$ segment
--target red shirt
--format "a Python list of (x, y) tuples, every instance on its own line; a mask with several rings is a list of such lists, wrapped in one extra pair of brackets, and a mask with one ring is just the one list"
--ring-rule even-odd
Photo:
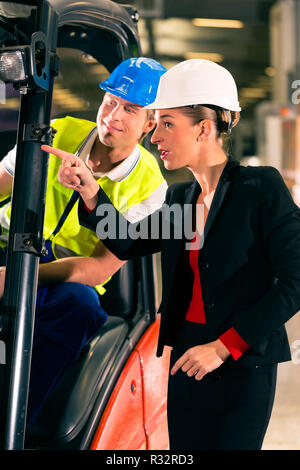
[[(194, 276), (192, 298), (186, 314), (185, 319), (189, 321), (202, 324), (206, 324), (206, 317), (203, 302), (199, 269), (198, 262), (199, 254), (199, 250), (189, 250), (188, 258), (189, 260), (189, 264), (192, 269)], [(235, 360), (239, 358), (249, 347), (249, 346), (239, 335), (233, 327), (228, 330), (219, 337), (219, 338), (232, 355)]]
[[(200, 278), (198, 263), (199, 254), (199, 250), (189, 250), (189, 263), (192, 269), (194, 275), (192, 299), (185, 317), (186, 320), (197, 323), (205, 324), (206, 322), (205, 312), (203, 302)], [(232, 355), (235, 360), (239, 358), (249, 347), (249, 346), (239, 335), (234, 328), (231, 328), (225, 332), (219, 338)], [(85, 209), (89, 212), (92, 211), (84, 204)]]
[(189, 263), (192, 269), (194, 276), (193, 288), (192, 297), (188, 310), (186, 314), (185, 319), (192, 322), (205, 324), (206, 322), (204, 307), (203, 303), (202, 294), (198, 264), (199, 250), (189, 250)]

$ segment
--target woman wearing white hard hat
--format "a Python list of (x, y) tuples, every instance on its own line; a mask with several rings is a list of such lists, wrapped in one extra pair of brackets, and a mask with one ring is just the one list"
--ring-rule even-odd
[[(161, 356), (165, 345), (172, 346), (168, 398), (168, 420), (171, 450), (188, 449), (261, 449), (272, 408), (275, 390), (277, 363), (291, 359), (284, 323), (300, 310), (300, 213), (278, 171), (271, 167), (244, 167), (225, 153), (222, 144), (222, 135), (230, 132), (238, 122), (240, 108), (234, 79), (226, 69), (210, 61), (190, 60), (178, 64), (166, 72), (161, 78), (156, 100), (148, 107), (156, 110), (157, 126), (152, 138), (167, 169), (189, 168), (194, 177), (193, 181), (173, 185), (168, 190), (165, 203), (161, 210), (136, 224), (128, 224), (119, 213), (119, 223), (111, 238), (103, 241), (121, 260), (161, 251), (162, 283), (161, 323), (157, 354)], [(95, 229), (100, 221), (107, 221), (107, 212), (96, 209), (103, 204), (113, 206), (102, 190), (86, 177), (77, 188), (82, 197), (79, 214), (82, 224)], [(193, 219), (194, 242), (186, 229), (187, 221)], [(124, 224), (127, 228), (126, 237), (112, 238)], [(160, 230), (157, 236), (145, 236), (145, 226), (149, 228), (148, 234), (152, 234), (158, 223)], [(169, 209), (181, 207), (180, 217)], [(184, 229), (178, 237), (178, 227)], [(164, 224), (170, 229), (163, 231)]]

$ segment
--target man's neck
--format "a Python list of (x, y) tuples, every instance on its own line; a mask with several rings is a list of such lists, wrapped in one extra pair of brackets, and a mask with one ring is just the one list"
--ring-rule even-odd
[(101, 142), (97, 136), (90, 153), (88, 163), (92, 170), (96, 172), (106, 173), (111, 170), (123, 161), (133, 152), (134, 148), (109, 147), (101, 143)]

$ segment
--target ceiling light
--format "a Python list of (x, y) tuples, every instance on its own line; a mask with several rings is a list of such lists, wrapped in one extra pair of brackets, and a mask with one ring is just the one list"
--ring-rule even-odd
[(75, 111), (76, 110), (81, 110), (87, 107), (85, 101), (79, 98), (73, 97), (75, 98), (68, 98), (64, 100), (54, 98), (54, 105), (61, 107), (63, 109), (67, 109)]
[(216, 19), (200, 18), (196, 18), (192, 20), (192, 22), (195, 26), (206, 27), (230, 28), (239, 29), (244, 27), (244, 23), (242, 21), (238, 20)]
[(109, 73), (105, 67), (106, 66), (100, 65), (102, 64), (98, 64), (96, 65), (92, 65), (89, 69), (89, 71), (93, 74), (104, 74), (108, 76), (109, 74)]
[(242, 88), (240, 91), (240, 95), (244, 98), (264, 98), (266, 95), (266, 90), (265, 90), (261, 88)]
[(214, 62), (221, 62), (225, 59), (224, 58), (221, 54), (217, 53), (201, 52), (188, 52), (184, 54), (184, 56), (186, 60), (193, 59), (203, 59), (210, 60)]
[(15, 109), (19, 108), (20, 102), (19, 98), (8, 98), (5, 103), (0, 103), (0, 108), (3, 109)]
[(97, 59), (96, 59), (91, 55), (84, 53), (83, 53), (81, 57), (82, 57), (82, 61), (85, 63), (89, 64), (93, 63), (97, 63)]
[(84, 109), (85, 107), (85, 101), (79, 97), (77, 96), (69, 90), (62, 87), (61, 84), (57, 83), (55, 85), (53, 97), (54, 104), (60, 106), (64, 108), (72, 109)]
[(275, 75), (275, 69), (273, 67), (269, 66), (270, 67), (266, 67), (265, 70), (265, 74), (270, 77), (274, 77)]

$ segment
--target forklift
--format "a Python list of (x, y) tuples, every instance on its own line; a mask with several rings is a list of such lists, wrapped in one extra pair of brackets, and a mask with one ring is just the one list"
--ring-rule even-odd
[(157, 263), (154, 257), (148, 256), (128, 262), (114, 275), (107, 285), (107, 291), (101, 298), (102, 305), (109, 315), (106, 324), (87, 344), (76, 361), (50, 395), (34, 427), (26, 426), (26, 419), (39, 262), (46, 253), (43, 226), (48, 165), (48, 157), (41, 149), (42, 144), (51, 145), (54, 131), (51, 125), (54, 82), (59, 73), (60, 48), (76, 49), (97, 61), (110, 72), (123, 60), (142, 55), (137, 30), (138, 13), (135, 8), (108, 0), (69, 1), (65, 0), (0, 1), (0, 83), (11, 84), (20, 96), (17, 129), (8, 131), (0, 128), (1, 158), (16, 144), (17, 149), (4, 291), (0, 314), (0, 450), (43, 449), (48, 450), (168, 450), (168, 438), (166, 412), (166, 396), (169, 360), (168, 353), (161, 358), (155, 356), (160, 319), (156, 312), (159, 297)]

